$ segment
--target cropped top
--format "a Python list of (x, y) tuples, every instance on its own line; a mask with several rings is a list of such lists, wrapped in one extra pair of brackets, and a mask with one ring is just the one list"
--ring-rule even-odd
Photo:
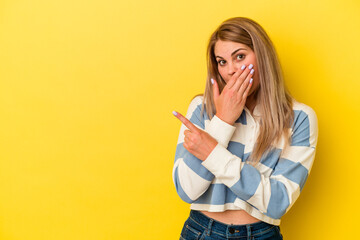
[(214, 212), (222, 212), (226, 210), (244, 210), (252, 216), (262, 221), (275, 225), (280, 225), (280, 219), (292, 206), (299, 196), (310, 173), (314, 160), (318, 136), (318, 123), (316, 114), (312, 108), (293, 99), (294, 120), (290, 129), (291, 137), (290, 144), (286, 145), (284, 139), (275, 144), (273, 148), (261, 157), (260, 162), (255, 166), (246, 162), (252, 151), (258, 135), (260, 119), (259, 104), (254, 107), (253, 114), (245, 107), (235, 124), (231, 125), (223, 121), (215, 115), (210, 120), (204, 110), (201, 117), (202, 96), (198, 96), (191, 101), (186, 116), (194, 125), (205, 131), (218, 141), (217, 145), (205, 160), (201, 161), (185, 149), (183, 145), (184, 139), (184, 131), (188, 128), (182, 123), (176, 149), (172, 175), (177, 192), (183, 201), (191, 204), (190, 209)]

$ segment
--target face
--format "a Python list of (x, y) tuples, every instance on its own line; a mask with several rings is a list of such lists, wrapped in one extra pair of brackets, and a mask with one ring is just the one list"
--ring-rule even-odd
[(256, 58), (255, 54), (249, 46), (239, 43), (230, 41), (226, 41), (218, 40), (215, 45), (214, 51), (217, 63), (217, 67), (220, 74), (224, 81), (227, 83), (235, 72), (239, 69), (245, 64), (247, 68), (251, 64), (253, 64), (254, 73), (253, 78), (253, 84), (249, 92), (248, 97), (257, 89), (259, 85), (259, 81), (257, 71), (258, 69), (256, 63)]

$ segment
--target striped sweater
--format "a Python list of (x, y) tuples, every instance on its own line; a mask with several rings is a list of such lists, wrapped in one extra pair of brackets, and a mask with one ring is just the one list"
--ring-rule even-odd
[(194, 125), (210, 134), (218, 143), (208, 157), (202, 162), (183, 147), (185, 125), (181, 125), (175, 156), (173, 171), (173, 180), (178, 194), (184, 202), (191, 203), (191, 209), (215, 212), (222, 212), (226, 210), (244, 210), (249, 214), (262, 221), (275, 225), (280, 225), (280, 219), (291, 207), (299, 196), (309, 175), (314, 160), (318, 135), (317, 116), (312, 108), (295, 100), (293, 101), (294, 121), (291, 128), (291, 144), (286, 147), (283, 139), (274, 145), (274, 149), (261, 157), (260, 162), (254, 167), (246, 162), (253, 149), (259, 130), (259, 106), (255, 106), (252, 116), (246, 106), (234, 125), (230, 125), (219, 119), (216, 115), (210, 120), (207, 115), (205, 109), (201, 117), (202, 96), (198, 96), (191, 101), (186, 116)]

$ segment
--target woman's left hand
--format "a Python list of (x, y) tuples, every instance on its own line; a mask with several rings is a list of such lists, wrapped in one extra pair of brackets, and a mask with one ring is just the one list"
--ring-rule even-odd
[(192, 154), (199, 159), (203, 161), (205, 160), (216, 146), (218, 143), (214, 138), (204, 131), (198, 128), (186, 118), (182, 115), (179, 113), (174, 111), (173, 114), (190, 130), (185, 130), (184, 133), (185, 136), (183, 146)]

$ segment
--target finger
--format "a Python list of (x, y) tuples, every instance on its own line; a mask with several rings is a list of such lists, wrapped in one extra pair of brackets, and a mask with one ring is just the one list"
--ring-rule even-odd
[[(239, 91), (239, 90), (242, 85), (247, 79), (248, 76), (252, 76), (253, 71), (252, 70), (247, 67), (241, 74), (238, 78), (234, 85), (233, 85), (231, 89), (235, 92)], [(250, 72), (252, 71), (252, 73)]]
[(231, 88), (236, 82), (239, 77), (243, 72), (245, 69), (246, 71), (246, 65), (242, 65), (241, 68), (238, 69), (231, 78), (226, 85), (225, 88)]
[(216, 101), (219, 96), (219, 90), (218, 86), (217, 81), (212, 78), (211, 79), (212, 86), (213, 92), (213, 97), (215, 101)]
[[(245, 99), (247, 98), (247, 94), (248, 93), (252, 85), (253, 84), (249, 82), (252, 81), (250, 82), (254, 81), (252, 79), (250, 74), (242, 85), (238, 93), (238, 97), (239, 97), (244, 100)], [(246, 94), (246, 90), (247, 92)]]
[(181, 114), (175, 111), (173, 111), (174, 116), (178, 118), (189, 130), (190, 128), (190, 131), (194, 132), (198, 132), (198, 128), (186, 118)]
[(253, 79), (252, 77), (249, 81), (248, 85), (243, 95), (243, 99), (246, 99), (251, 88), (253, 84)]

